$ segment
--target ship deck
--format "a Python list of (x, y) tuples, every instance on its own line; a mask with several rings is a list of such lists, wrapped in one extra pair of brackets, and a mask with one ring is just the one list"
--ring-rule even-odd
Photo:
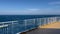
[(60, 22), (56, 22), (56, 23), (49, 24), (47, 25), (41, 26), (36, 29), (25, 33), (26, 34), (60, 34)]

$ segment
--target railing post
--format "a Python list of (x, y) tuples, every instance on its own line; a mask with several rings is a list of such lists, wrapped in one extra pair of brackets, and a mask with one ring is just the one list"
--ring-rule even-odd
[(53, 18), (53, 22), (56, 22), (54, 20), (54, 16)]
[(13, 22), (11, 22), (12, 24), (12, 32), (11, 30), (12, 34), (14, 34), (13, 31), (13, 25), (14, 27)]
[(36, 22), (37, 20), (36, 26), (39, 26), (38, 22), (39, 23), (38, 18), (37, 17)]
[(49, 17), (49, 24), (51, 24), (52, 20), (51, 22), (51, 17)]
[(56, 16), (54, 19), (56, 23), (57, 21)]
[(50, 17), (50, 25), (52, 23), (52, 19), (51, 18), (53, 17)]
[(38, 24), (40, 27), (41, 25), (41, 18), (37, 18)]
[(60, 17), (58, 17), (59, 19), (59, 23), (60, 21)]
[(36, 26), (38, 26), (38, 18), (36, 19), (37, 21)]
[(25, 29), (26, 31), (27, 21), (28, 20), (24, 20), (25, 24)]
[(35, 27), (35, 19), (32, 20), (34, 20), (33, 24), (34, 22), (34, 29)]
[(44, 25), (46, 25), (46, 18), (44, 18)]
[(51, 21), (50, 24), (54, 23), (53, 22), (52, 19), (53, 21), (53, 17), (51, 17), (50, 20)]
[(58, 21), (58, 17), (56, 17), (57, 23)]
[(56, 22), (55, 16), (54, 18), (54, 22)]
[[(4, 29), (6, 28), (1, 29), (3, 30), (3, 34), (4, 34), (5, 30)], [(3, 21), (2, 24), (4, 25)]]
[(54, 18), (54, 23), (55, 21), (55, 16)]
[(40, 27), (41, 25), (41, 17), (40, 19)]
[(48, 24), (50, 24), (50, 16), (48, 19)]
[(8, 27), (6, 27), (6, 32), (7, 30), (6, 34), (8, 34)]
[(49, 17), (48, 19), (48, 23), (46, 24), (49, 24)]
[(60, 21), (60, 16), (59, 18), (59, 23)]
[(39, 26), (38, 25), (38, 18), (36, 18), (35, 27)]
[(53, 16), (52, 18), (52, 23), (53, 21)]
[(53, 24), (55, 21), (54, 20), (54, 16), (53, 19)]

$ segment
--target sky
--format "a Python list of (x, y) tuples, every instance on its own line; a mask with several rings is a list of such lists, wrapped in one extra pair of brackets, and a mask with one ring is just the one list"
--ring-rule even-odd
[(60, 0), (0, 0), (0, 15), (46, 15), (44, 14), (49, 15), (59, 15), (60, 13)]

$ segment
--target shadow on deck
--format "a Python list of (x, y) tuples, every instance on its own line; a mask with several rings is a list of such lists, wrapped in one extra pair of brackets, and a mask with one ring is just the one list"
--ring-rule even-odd
[(21, 34), (60, 34), (60, 21), (59, 23), (55, 23), (43, 26), (36, 29), (31, 30), (27, 32)]
[(48, 28), (40, 28), (38, 29), (33, 30), (30, 32), (25, 33), (27, 34), (60, 34), (60, 29), (56, 29)]
[(26, 32), (20, 34), (60, 34), (60, 29), (48, 28), (36, 28), (38, 29), (34, 29), (27, 32)]

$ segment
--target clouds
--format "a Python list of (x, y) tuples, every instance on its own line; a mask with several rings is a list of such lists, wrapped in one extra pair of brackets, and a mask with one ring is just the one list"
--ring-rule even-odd
[(60, 14), (60, 9), (56, 9), (48, 8), (41, 9), (33, 8), (34, 9), (30, 9), (20, 10), (12, 10), (8, 11), (10, 10), (4, 11), (0, 11), (0, 16), (2, 14), (3, 15), (7, 15), (5, 14), (10, 15), (43, 15), (48, 14), (46, 15), (53, 14)]
[(60, 14), (60, 9), (56, 9), (50, 8), (46, 8), (42, 9), (35, 9), (37, 10), (33, 9), (27, 9), (23, 11), (22, 10), (23, 14), (30, 15), (39, 15), (43, 14), (41, 15), (49, 14), (47, 15), (52, 14)]
[(52, 2), (48, 2), (48, 5), (53, 7), (56, 8), (60, 8), (60, 1), (54, 1)]
[(60, 1), (56, 1), (54, 2), (49, 2), (48, 5), (57, 6), (55, 7), (60, 7)]
[[(7, 3), (4, 4), (3, 2), (3, 6), (0, 6), (0, 8), (1, 10), (0, 10), (0, 15), (3, 14), (5, 15), (5, 14), (8, 14), (8, 15), (11, 14), (11, 15), (41, 15), (41, 14), (44, 14), (45, 15), (45, 14), (60, 14), (60, 1), (58, 1), (56, 0), (56, 1), (55, 0), (53, 1), (53, 0), (48, 0), (49, 1), (45, 0), (45, 1), (39, 0), (39, 1), (33, 1), (33, 0), (29, 1), (29, 2), (26, 2), (26, 1), (19, 1), (19, 2), (18, 1), (17, 2), (16, 1), (14, 2), (12, 1), (12, 3), (11, 2), (9, 2), (9, 5), (7, 5)], [(2, 5), (2, 4), (0, 3)], [(9, 6), (9, 5), (11, 5)], [(47, 4), (48, 3), (48, 4)], [(4, 7), (3, 7), (4, 6)]]
[(51, 5), (60, 5), (60, 1), (57, 1), (53, 2), (48, 3)]
[(39, 9), (27, 9), (31, 11), (37, 11), (41, 9)]
[(44, 8), (46, 9), (36, 9), (32, 8), (34, 9), (27, 9), (23, 11), (25, 14), (36, 15), (47, 14), (48, 10), (51, 10), (49, 9)]

